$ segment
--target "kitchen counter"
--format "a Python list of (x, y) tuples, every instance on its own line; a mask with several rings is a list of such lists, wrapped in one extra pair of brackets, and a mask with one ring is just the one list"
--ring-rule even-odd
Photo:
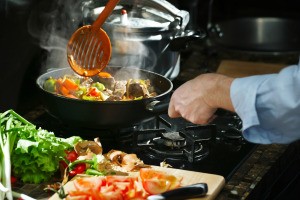
[[(277, 65), (277, 71), (280, 67), (279, 66), (285, 66), (298, 63), (299, 53), (267, 53), (241, 52), (223, 49), (214, 47), (206, 48), (208, 45), (203, 42), (193, 43), (190, 49), (183, 53), (182, 60), (181, 71), (175, 82), (181, 84), (187, 80), (195, 77), (200, 74), (210, 72), (217, 72), (219, 67), (225, 59), (225, 61), (231, 60), (236, 61), (255, 63), (262, 65), (267, 62), (267, 66)], [(251, 192), (255, 190), (258, 184), (262, 181), (264, 177), (269, 177), (268, 173), (272, 168), (281, 158), (288, 147), (288, 145), (283, 145), (274, 144), (270, 145), (258, 145), (255, 150), (236, 171), (229, 181), (228, 179), (224, 188), (218, 196), (217, 200), (225, 200), (245, 199), (250, 196)], [(263, 69), (259, 69), (260, 74), (264, 73)], [(236, 72), (228, 72), (228, 74), (236, 74)], [(253, 66), (253, 71), (250, 70), (251, 74), (255, 69)], [(241, 72), (243, 69), (241, 66)], [(272, 74), (274, 71), (270, 71)], [(247, 67), (249, 68), (249, 63)]]

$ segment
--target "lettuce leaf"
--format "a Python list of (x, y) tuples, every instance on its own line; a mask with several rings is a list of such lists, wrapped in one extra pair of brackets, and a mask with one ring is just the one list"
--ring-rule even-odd
[(11, 156), (13, 170), (14, 176), (21, 178), (22, 182), (33, 183), (39, 183), (49, 181), (59, 169), (59, 162), (61, 158), (65, 156), (65, 150), (73, 148), (74, 144), (82, 140), (80, 136), (73, 136), (69, 138), (62, 138), (56, 137), (54, 133), (40, 128), (36, 130), (35, 126), (31, 126), (23, 129), (19, 131), (18, 135), (17, 142)]

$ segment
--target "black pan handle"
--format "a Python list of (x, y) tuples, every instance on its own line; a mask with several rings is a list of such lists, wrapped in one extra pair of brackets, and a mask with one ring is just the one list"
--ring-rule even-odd
[(152, 195), (147, 198), (147, 200), (171, 200), (169, 199), (176, 200), (183, 199), (196, 198), (201, 197), (207, 194), (208, 188), (207, 184), (205, 183), (199, 183), (195, 184), (178, 188), (173, 190), (170, 190), (161, 194), (157, 195)]
[(155, 101), (152, 101), (146, 104), (146, 110), (156, 114), (162, 113), (166, 113), (166, 110), (167, 112), (169, 106), (169, 102), (162, 102), (157, 100), (153, 100)]

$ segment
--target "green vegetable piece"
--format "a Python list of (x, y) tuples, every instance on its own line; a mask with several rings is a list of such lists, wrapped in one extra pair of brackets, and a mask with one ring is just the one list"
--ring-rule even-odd
[(44, 82), (43, 87), (45, 90), (53, 93), (55, 92), (55, 90), (56, 86), (55, 88), (56, 79), (55, 79), (51, 77), (49, 78)]
[(99, 90), (102, 91), (106, 88), (105, 87), (102, 83), (98, 82), (96, 82), (94, 83), (90, 86), (95, 87)]
[(143, 99), (143, 96), (139, 96), (141, 97), (135, 97), (134, 100), (139, 100)]
[(106, 174), (97, 170), (93, 169), (87, 169), (86, 172), (86, 174), (91, 175), (101, 176), (105, 176)]
[(83, 95), (82, 98), (84, 100), (93, 101), (98, 100), (96, 98), (91, 96)]

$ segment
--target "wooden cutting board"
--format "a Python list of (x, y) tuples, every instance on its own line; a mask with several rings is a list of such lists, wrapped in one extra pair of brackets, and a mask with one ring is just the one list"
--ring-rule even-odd
[[(208, 191), (207, 195), (201, 198), (197, 198), (197, 199), (206, 200), (211, 200), (215, 199), (224, 186), (225, 184), (225, 180), (223, 176), (212, 174), (197, 172), (178, 169), (170, 168), (166, 168), (162, 167), (152, 166), (154, 168), (158, 170), (164, 171), (170, 174), (183, 177), (182, 183), (183, 187), (184, 185), (188, 185), (196, 183), (207, 183), (208, 187)], [(72, 181), (69, 181), (64, 187), (67, 191), (73, 188), (74, 188)], [(60, 200), (57, 195), (56, 193), (55, 195), (51, 196), (49, 200)], [(136, 176), (138, 175), (137, 171), (136, 173), (132, 173), (131, 175)]]
[(277, 73), (282, 69), (288, 65), (284, 64), (274, 64), (270, 63), (254, 62), (243, 61), (229, 60), (222, 60), (216, 72), (222, 74), (236, 78), (254, 75), (258, 75), (272, 73)]

